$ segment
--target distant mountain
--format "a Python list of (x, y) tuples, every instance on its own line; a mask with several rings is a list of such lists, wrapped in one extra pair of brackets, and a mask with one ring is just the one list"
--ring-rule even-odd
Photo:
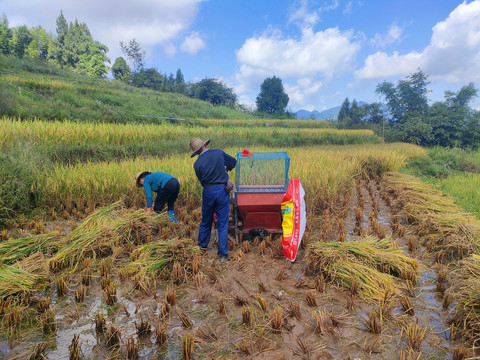
[[(303, 109), (296, 112), (296, 119), (311, 119), (313, 115), (316, 120), (336, 120), (341, 106), (337, 106), (329, 109), (324, 110), (320, 112), (316, 110), (311, 111), (303, 110)], [(359, 101), (358, 104), (360, 106), (365, 105), (369, 104), (363, 101)]]
[(310, 111), (304, 110), (303, 109), (296, 112), (296, 119), (310, 119), (311, 113)]

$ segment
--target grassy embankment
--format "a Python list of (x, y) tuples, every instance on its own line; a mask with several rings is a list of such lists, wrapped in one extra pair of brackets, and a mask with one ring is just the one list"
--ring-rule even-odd
[(424, 181), (435, 185), (440, 189), (451, 196), (459, 206), (480, 218), (480, 151), (467, 151), (459, 149), (432, 148), (427, 150), (427, 156), (415, 159), (408, 162), (408, 166), (401, 171), (419, 177)]
[(68, 119), (72, 121), (88, 122), (139, 123), (160, 123), (164, 120), (147, 116), (193, 119), (215, 118), (224, 119), (253, 119), (251, 115), (223, 106), (214, 106), (210, 103), (189, 98), (180, 94), (156, 92), (152, 90), (132, 87), (116, 81), (96, 80), (46, 65), (0, 56), (0, 71), (7, 72), (14, 74), (0, 74), (0, 92), (2, 100), (0, 107), (0, 113), (12, 116), (18, 116), (24, 119), (40, 118), (47, 120), (61, 120)]

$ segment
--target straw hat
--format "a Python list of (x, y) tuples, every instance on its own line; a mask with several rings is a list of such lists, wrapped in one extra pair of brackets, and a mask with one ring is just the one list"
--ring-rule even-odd
[(205, 142), (199, 138), (197, 137), (193, 137), (195, 138), (191, 138), (190, 143), (191, 150), (193, 151), (191, 157), (194, 157), (199, 151), (204, 146), (209, 144), (210, 142), (210, 140), (209, 140)]
[(143, 185), (139, 183), (139, 179), (142, 177), (144, 177), (149, 174), (150, 174), (150, 172), (144, 171), (142, 172), (138, 172), (135, 176), (136, 186), (138, 187), (142, 187)]

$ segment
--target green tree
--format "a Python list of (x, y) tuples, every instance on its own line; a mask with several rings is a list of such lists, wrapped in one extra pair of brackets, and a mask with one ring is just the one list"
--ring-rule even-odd
[(432, 130), (432, 126), (425, 122), (423, 118), (413, 116), (409, 117), (407, 121), (396, 124), (393, 128), (394, 139), (400, 141), (407, 142), (419, 145), (426, 145), (430, 143), (433, 139)]
[(339, 122), (343, 122), (345, 119), (345, 118), (349, 117), (350, 107), (350, 103), (348, 97), (346, 97), (343, 102), (341, 106), (337, 117), (337, 121)]
[(123, 57), (120, 57), (116, 58), (114, 63), (112, 67), (112, 73), (115, 79), (120, 80), (127, 81), (130, 77), (130, 69), (126, 61)]
[(219, 80), (210, 78), (205, 78), (199, 82), (191, 85), (189, 91), (188, 96), (209, 102), (215, 105), (223, 105), (233, 107), (235, 106), (237, 100), (237, 96), (231, 88), (227, 87), (224, 83)]
[(449, 91), (445, 91), (445, 102), (437, 102), (432, 105), (429, 110), (428, 122), (432, 127), (433, 140), (430, 145), (440, 146), (475, 147), (475, 144), (470, 142), (476, 137), (476, 128), (474, 118), (474, 113), (468, 105), (477, 95), (478, 90), (475, 88), (473, 82), (468, 85), (464, 86), (456, 93)]
[(65, 64), (65, 54), (64, 56), (65, 38), (69, 30), (67, 21), (63, 14), (62, 10), (56, 20), (56, 31), (57, 35), (54, 42), (50, 52), (49, 57), (62, 67), (62, 69)]
[(93, 43), (93, 39), (89, 30), (85, 23), (80, 23), (77, 18), (75, 21), (70, 23), (64, 42), (64, 52), (63, 59), (64, 63), (72, 67), (72, 68), (76, 68), (80, 60), (80, 56), (88, 53), (88, 49), (89, 45)]
[(9, 27), (9, 23), (7, 17), (4, 12), (0, 18), (0, 53), (4, 54), (5, 55), (9, 55), (12, 51), (11, 47), (12, 31)]
[(185, 82), (184, 77), (180, 69), (178, 69), (176, 73), (175, 82), (175, 92), (183, 94), (185, 93), (186, 86)]
[(275, 76), (274, 77), (265, 79), (261, 85), (259, 94), (256, 99), (257, 111), (261, 113), (268, 113), (266, 114), (281, 116), (285, 114), (285, 110), (287, 106), (289, 101), (289, 97), (285, 92), (281, 79)]
[(402, 80), (395, 86), (390, 82), (384, 82), (378, 85), (377, 84), (376, 93), (383, 96), (387, 100), (387, 104), (391, 117), (391, 122), (403, 122), (407, 120), (407, 113), (409, 117), (419, 117), (424, 118), (428, 109), (427, 95), (428, 91), (427, 87), (429, 83), (428, 78), (419, 68), (416, 73), (409, 75), (406, 80)]
[(478, 111), (473, 113), (471, 117), (468, 119), (466, 121), (462, 138), (462, 142), (461, 146), (465, 148), (469, 148), (474, 150), (478, 150), (480, 143), (480, 112)]
[(17, 57), (22, 58), (24, 57), (27, 48), (32, 40), (32, 36), (29, 30), (26, 25), (22, 25), (13, 29), (13, 35), (11, 40), (13, 52)]
[(172, 73), (171, 72), (167, 78), (166, 76), (167, 82), (167, 92), (174, 92), (175, 90), (175, 79)]
[(90, 77), (100, 79), (105, 77), (108, 71), (108, 67), (105, 64), (104, 60), (101, 55), (97, 54), (93, 54), (90, 58), (88, 62), (88, 64), (87, 73)]
[(362, 113), (364, 114), (364, 121), (365, 121), (371, 124), (378, 125), (382, 124), (384, 122), (385, 118), (384, 112), (382, 108), (382, 105), (379, 103), (374, 102), (374, 103), (364, 105), (363, 104), (361, 108), (363, 109)]
[(390, 82), (384, 82), (376, 86), (376, 93), (381, 95), (386, 99), (393, 133), (396, 137), (396, 140), (410, 142), (422, 145), (427, 145), (432, 139), (432, 127), (427, 120), (428, 112), (427, 87), (429, 83), (428, 76), (419, 69), (416, 72), (406, 77), (406, 80), (400, 80), (396, 86)]
[(349, 110), (350, 124), (350, 128), (354, 128), (358, 127), (362, 125), (362, 113), (357, 101), (354, 99), (351, 104), (350, 111)]
[(26, 50), (26, 56), (30, 59), (36, 59), (38, 58), (43, 59), (47, 59), (48, 55), (49, 49), (53, 41), (53, 36), (40, 26), (38, 26), (31, 29), (30, 32), (32, 36), (32, 40)]
[(137, 72), (144, 67), (145, 58), (146, 54), (144, 50), (143, 52), (139, 43), (134, 39), (130, 39), (127, 44), (120, 40), (120, 47), (123, 54), (131, 61), (134, 72)]
[(154, 68), (143, 69), (143, 68), (138, 71), (132, 74), (132, 85), (139, 87), (144, 87), (159, 91), (163, 91), (166, 81), (165, 77)]

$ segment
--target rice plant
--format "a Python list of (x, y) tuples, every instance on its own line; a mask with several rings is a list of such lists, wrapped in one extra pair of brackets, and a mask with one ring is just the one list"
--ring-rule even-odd
[(374, 310), (374, 311), (370, 312), (369, 315), (368, 327), (371, 332), (377, 334), (381, 333), (383, 325), (383, 318), (381, 310), (380, 312)]
[(75, 334), (73, 338), (70, 346), (69, 347), (69, 360), (80, 360), (80, 351), (79, 334)]
[(188, 360), (192, 359), (194, 344), (194, 335), (191, 333), (186, 333), (182, 343), (182, 356), (183, 360)]
[(204, 341), (209, 342), (213, 342), (219, 339), (218, 338), (217, 336), (211, 328), (207, 325), (203, 326), (199, 326), (195, 331), (195, 334), (196, 338), (202, 339)]
[(155, 341), (158, 346), (162, 346), (165, 344), (166, 340), (166, 328), (163, 322), (157, 322), (155, 326)]
[(166, 292), (165, 296), (167, 303), (171, 305), (172, 306), (174, 306), (176, 302), (176, 294), (175, 289), (173, 289), (169, 287), (168, 286)]
[(274, 309), (273, 314), (271, 321), (271, 326), (273, 330), (278, 332), (281, 331), (283, 322), (282, 308), (279, 306), (278, 306)]
[(136, 330), (138, 336), (145, 336), (150, 334), (151, 330), (151, 326), (147, 320), (145, 320), (141, 319), (140, 323), (135, 322), (135, 326)]
[(43, 333), (46, 335), (54, 334), (55, 333), (57, 329), (57, 325), (54, 312), (51, 310), (47, 310), (42, 316), (41, 320), (42, 324)]
[(43, 313), (50, 309), (50, 298), (48, 297), (46, 298), (40, 299), (37, 304), (37, 308), (38, 312)]
[(29, 360), (45, 360), (46, 358), (44, 354), (48, 347), (48, 344), (44, 342), (36, 344), (29, 358)]
[(411, 302), (410, 297), (406, 296), (402, 296), (400, 299), (401, 304), (406, 314), (413, 316), (415, 313), (413, 306)]
[(411, 348), (416, 351), (420, 350), (420, 347), (423, 340), (425, 336), (427, 330), (427, 326), (422, 329), (417, 325), (419, 324), (413, 323), (415, 324), (408, 325), (403, 329), (407, 337), (410, 348)]
[(300, 304), (294, 301), (291, 301), (288, 303), (288, 307), (289, 313), (288, 315), (299, 320), (301, 319), (301, 315)]
[(177, 315), (180, 319), (184, 327), (188, 329), (193, 327), (193, 324), (191, 320), (187, 314), (182, 310), (177, 310)]
[(313, 292), (312, 291), (308, 291), (305, 299), (308, 305), (312, 307), (317, 307), (317, 304), (315, 296)]
[(109, 348), (115, 348), (120, 346), (121, 338), (120, 332), (118, 328), (115, 325), (111, 324), (107, 327), (106, 341)]
[(125, 344), (126, 350), (126, 358), (129, 360), (137, 360), (139, 357), (139, 344), (134, 341), (136, 340), (132, 337), (134, 336), (129, 336)]
[(252, 309), (247, 305), (244, 305), (242, 309), (242, 324), (245, 324), (247, 327), (254, 328), (255, 324), (254, 313)]
[(264, 298), (259, 295), (257, 297), (257, 303), (261, 310), (265, 313), (267, 310), (267, 303)]
[(218, 312), (219, 314), (224, 315), (226, 314), (226, 308), (224, 298), (220, 298), (218, 305)]
[(314, 331), (319, 334), (324, 334), (326, 333), (328, 329), (327, 318), (327, 312), (324, 310), (318, 310), (313, 313), (314, 325)]
[(101, 333), (105, 332), (106, 328), (106, 321), (105, 317), (103, 313), (96, 313), (95, 316), (95, 327), (96, 333)]

